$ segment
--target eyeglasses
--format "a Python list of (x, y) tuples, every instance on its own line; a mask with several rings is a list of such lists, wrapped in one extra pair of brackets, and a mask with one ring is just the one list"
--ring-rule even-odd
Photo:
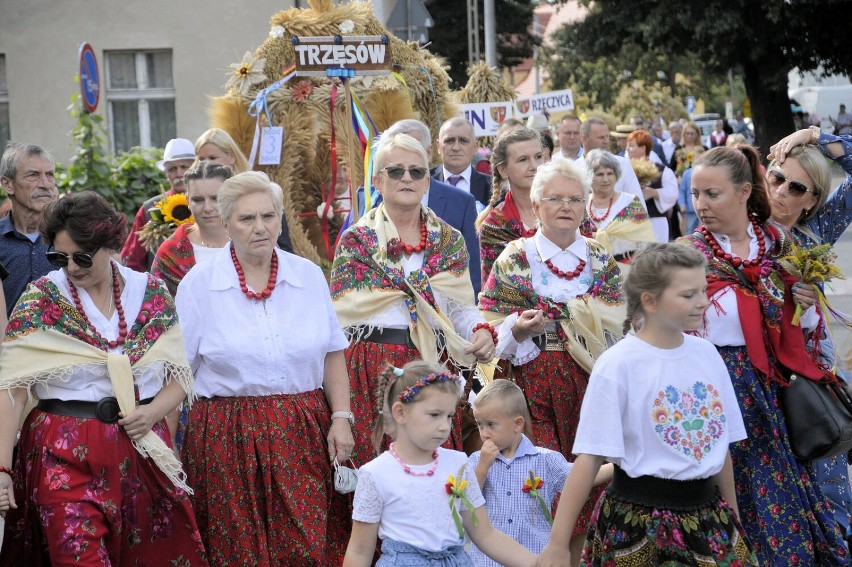
[(390, 179), (397, 180), (402, 179), (406, 171), (410, 174), (411, 179), (416, 181), (422, 179), (426, 176), (428, 169), (424, 167), (416, 166), (407, 169), (396, 166), (390, 166), (382, 169), (381, 171), (385, 172)]
[(770, 185), (774, 188), (778, 188), (786, 182), (788, 183), (788, 190), (792, 195), (801, 196), (813, 190), (804, 184), (798, 181), (788, 180), (782, 171), (775, 169), (773, 169), (768, 172), (768, 178)]
[[(47, 260), (53, 265), (60, 268), (69, 266), (69, 255), (65, 253), (56, 251), (50, 251), (46, 253)], [(76, 265), (82, 268), (90, 268), (93, 264), (94, 260), (93, 257), (96, 252), (90, 254), (81, 252), (75, 252), (70, 256)]]
[(580, 198), (571, 198), (565, 199), (554, 197), (548, 197), (540, 199), (542, 203), (546, 203), (550, 205), (557, 206), (566, 205), (570, 207), (581, 207), (585, 204), (585, 200)]

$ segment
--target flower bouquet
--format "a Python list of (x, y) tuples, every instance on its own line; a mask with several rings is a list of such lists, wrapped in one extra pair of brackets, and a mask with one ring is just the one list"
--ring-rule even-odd
[(545, 517), (550, 525), (553, 526), (553, 518), (548, 505), (539, 491), (543, 486), (544, 482), (540, 477), (536, 477), (533, 471), (529, 470), (529, 478), (526, 479), (522, 488), (522, 492), (530, 495), (531, 497), (536, 499)]
[[(846, 279), (840, 270), (834, 263), (837, 257), (829, 244), (823, 244), (810, 249), (793, 245), (790, 254), (779, 259), (780, 266), (803, 283), (815, 285), (820, 305), (826, 305), (826, 299), (819, 285), (836, 278)], [(803, 309), (798, 303), (791, 324), (799, 325)]]
[(151, 219), (137, 233), (142, 244), (148, 252), (155, 253), (161, 241), (172, 235), (175, 229), (179, 226), (186, 223), (193, 223), (194, 219), (188, 205), (188, 201), (185, 193), (175, 193), (160, 200), (149, 212)]
[(691, 151), (687, 152), (684, 148), (680, 148), (675, 152), (676, 168), (676, 174), (679, 180), (686, 170), (692, 167), (694, 161), (702, 151)]
[(645, 186), (649, 184), (661, 174), (654, 163), (645, 159), (631, 159), (630, 162), (633, 169), (639, 181), (640, 185)]
[(474, 507), (467, 498), (466, 491), (468, 481), (463, 479), (464, 471), (467, 465), (466, 464), (461, 467), (456, 478), (452, 475), (448, 475), (448, 481), (445, 485), (446, 492), (449, 496), (448, 501), (452, 516), (454, 522), (460, 539), (464, 540), (465, 534), (462, 519), (456, 506), (456, 500), (460, 500), (471, 513), (474, 527), (478, 525), (478, 519), (476, 516)]

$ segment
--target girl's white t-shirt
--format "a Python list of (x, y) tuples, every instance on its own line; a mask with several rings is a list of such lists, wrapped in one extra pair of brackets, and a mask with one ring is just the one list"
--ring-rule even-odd
[[(463, 478), (468, 481), (465, 494), (475, 509), (485, 505), (485, 501), (476, 479), (474, 470), (468, 465), (468, 457), (462, 452), (438, 448), (438, 465), (433, 476), (415, 476), (405, 473), (400, 463), (388, 452), (383, 452), (380, 456), (361, 467), (353, 505), (353, 520), (368, 523), (379, 523), (378, 535), (382, 539), (388, 538), (406, 543), (427, 551), (437, 551), (461, 544), (455, 524), (452, 518), (445, 487), (451, 474), (458, 481), (460, 470)], [(425, 473), (433, 464), (418, 466), (409, 466), (412, 472)], [(467, 509), (457, 498), (456, 507), (459, 512)]]
[(716, 348), (704, 339), (684, 334), (682, 346), (672, 349), (656, 348), (631, 334), (602, 354), (594, 366), (581, 408), (580, 421), (572, 453), (598, 455), (622, 468), (631, 478), (646, 475), (669, 479), (686, 480), (706, 478), (719, 473), (724, 463), (729, 444), (747, 438), (739, 407), (727, 369)]

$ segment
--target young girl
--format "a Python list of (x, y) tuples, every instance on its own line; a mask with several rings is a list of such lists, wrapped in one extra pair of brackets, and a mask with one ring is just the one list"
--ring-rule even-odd
[[(672, 244), (652, 244), (635, 257), (624, 286), (627, 302), (626, 337), (603, 354), (595, 364), (580, 412), (580, 422), (573, 449), (578, 456), (564, 487), (549, 542), (538, 562), (543, 566), (568, 565), (569, 537), (598, 469), (606, 459), (615, 465), (614, 480), (595, 508), (582, 556), (583, 565), (625, 564), (757, 565), (738, 518), (728, 444), (747, 437), (727, 368), (711, 343), (683, 332), (699, 328), (708, 304), (703, 256), (692, 249)], [(635, 335), (627, 335), (632, 326)]]
[(377, 536), (382, 539), (382, 555), (376, 567), (402, 564), (414, 567), (439, 564), (448, 567), (472, 567), (471, 560), (463, 549), (465, 529), (479, 549), (487, 550), (489, 557), (507, 566), (531, 566), (535, 564), (535, 555), (491, 525), (474, 470), (468, 466), (465, 453), (440, 448), (449, 435), (458, 400), (462, 392), (460, 378), (451, 374), (443, 366), (414, 360), (401, 369), (389, 366), (380, 378), (378, 389), (380, 412), (373, 438), (377, 452), (382, 435), (386, 433), (394, 439), (388, 451), (361, 467), (354, 499), (353, 528), (344, 561), (344, 567), (366, 567), (372, 564)]

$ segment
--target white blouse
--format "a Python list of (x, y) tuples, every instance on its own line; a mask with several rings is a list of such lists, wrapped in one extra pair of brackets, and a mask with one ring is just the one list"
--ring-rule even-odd
[[(588, 291), (593, 282), (593, 274), (590, 256), (585, 241), (577, 230), (574, 242), (567, 248), (563, 250), (551, 241), (540, 230), (531, 238), (525, 239), (524, 246), (531, 270), (533, 289), (538, 295), (550, 298), (558, 302), (565, 302), (584, 294)], [(519, 316), (516, 312), (506, 318), (498, 328), (498, 343), (495, 356), (512, 361), (516, 365), (524, 364), (536, 358), (540, 351), (533, 341), (531, 336), (518, 344), (511, 330)], [(550, 260), (555, 267), (565, 272), (570, 272), (576, 269), (582, 260), (587, 264), (578, 277), (568, 280), (555, 276), (545, 264), (545, 260)], [(547, 332), (554, 332), (556, 328), (555, 321), (547, 324)]]
[(279, 265), (276, 286), (270, 298), (264, 301), (250, 300), (241, 291), (229, 247), (224, 247), (210, 261), (194, 266), (179, 285), (176, 301), (189, 361), (195, 375), (197, 394), (202, 397), (256, 396), (299, 393), (322, 388), (325, 358), (328, 353), (344, 350), (348, 343), (333, 309), (327, 283), (319, 267), (307, 260), (276, 249)]
[[(34, 392), (41, 399), (51, 399), (89, 401), (95, 401), (114, 395), (105, 362), (88, 364), (76, 368), (69, 374), (58, 380), (35, 386)], [(125, 282), (121, 295), (121, 301), (129, 331), (140, 312), (147, 284), (147, 275), (117, 264), (119, 272)], [(81, 287), (76, 287), (84, 312), (98, 333), (108, 341), (115, 340), (119, 337), (119, 317), (116, 309), (109, 320), (99, 310), (86, 290)], [(140, 400), (155, 396), (163, 386), (162, 363), (147, 365), (144, 369), (134, 369), (134, 379), (139, 388)], [(73, 305), (67, 275), (60, 269), (48, 273), (47, 278), (56, 285), (64, 297)], [(123, 352), (123, 346), (119, 346), (109, 352)]]

